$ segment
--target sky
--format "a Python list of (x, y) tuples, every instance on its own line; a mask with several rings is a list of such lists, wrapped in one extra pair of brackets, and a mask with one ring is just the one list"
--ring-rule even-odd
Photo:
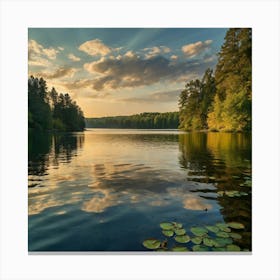
[(217, 62), (217, 55), (223, 42), (227, 29), (223, 28), (29, 28), (28, 45), (28, 73), (36, 77), (43, 77), (47, 82), (49, 91), (53, 86), (60, 93), (69, 93), (82, 109), (86, 117), (97, 117), (138, 114), (144, 112), (167, 112), (178, 111), (178, 99), (187, 82), (193, 79), (201, 78), (208, 67), (214, 69)]

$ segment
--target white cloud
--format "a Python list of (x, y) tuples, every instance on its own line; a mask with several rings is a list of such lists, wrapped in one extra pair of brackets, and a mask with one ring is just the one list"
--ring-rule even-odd
[(78, 49), (92, 56), (96, 56), (99, 55), (104, 56), (108, 54), (112, 51), (112, 49), (104, 44), (101, 40), (97, 39), (95, 39), (93, 40), (84, 42), (82, 45), (80, 45)]
[(46, 79), (56, 79), (64, 77), (73, 77), (73, 76), (77, 71), (77, 69), (73, 68), (65, 67), (61, 67), (56, 69), (52, 72), (40, 72), (35, 74), (38, 76), (40, 76), (45, 78)]
[(145, 55), (146, 58), (150, 58), (161, 54), (169, 53), (171, 51), (170, 48), (169, 48), (165, 46), (155, 46), (150, 48), (146, 48), (143, 50), (148, 52)]
[(34, 40), (30, 39), (28, 43), (28, 59), (29, 65), (36, 66), (48, 66), (51, 62), (48, 60), (52, 60), (56, 59), (56, 55), (61, 51), (61, 47), (55, 48), (51, 47), (49, 48), (45, 48), (40, 44)]
[(136, 57), (136, 54), (132, 51), (128, 51), (123, 55), (130, 58)]
[(71, 60), (76, 62), (82, 60), (80, 58), (71, 53), (71, 54), (68, 55), (68, 58)]
[(182, 46), (182, 51), (186, 56), (193, 57), (201, 53), (207, 49), (208, 49), (211, 44), (212, 44), (212, 40), (207, 40), (203, 42), (201, 41), (200, 41), (186, 45)]

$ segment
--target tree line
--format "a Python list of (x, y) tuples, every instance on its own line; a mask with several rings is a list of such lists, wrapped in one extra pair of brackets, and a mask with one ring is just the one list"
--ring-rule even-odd
[(232, 28), (227, 31), (224, 42), (218, 55), (218, 61), (215, 71), (211, 69), (206, 70), (202, 79), (192, 80), (186, 84), (185, 89), (181, 92), (179, 100), (179, 115), (180, 121), (179, 128), (187, 131), (208, 129), (215, 131), (251, 131), (251, 125), (252, 88), (251, 84), (252, 62), (252, 53), (251, 49), (252, 41), (252, 32), (250, 28)]
[(143, 129), (177, 129), (179, 124), (179, 112), (171, 112), (161, 113), (153, 112), (151, 113), (144, 113), (127, 116), (102, 117), (98, 118), (86, 118), (86, 127), (93, 128), (120, 128)]
[(38, 130), (47, 130), (70, 131), (80, 131), (84, 130), (85, 126), (85, 120), (83, 112), (76, 102), (72, 100), (69, 94), (58, 93), (53, 86), (50, 92), (48, 90), (46, 81), (42, 78), (36, 78), (31, 75), (28, 81), (28, 127)]

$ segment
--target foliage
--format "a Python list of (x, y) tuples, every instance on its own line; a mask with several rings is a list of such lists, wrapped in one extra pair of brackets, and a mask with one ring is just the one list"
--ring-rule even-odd
[(218, 61), (214, 75), (212, 70), (207, 69), (202, 79), (193, 80), (187, 83), (185, 88), (181, 93), (179, 101), (180, 128), (186, 130), (198, 130), (207, 129), (221, 131), (251, 131), (251, 109), (252, 97), (251, 74), (252, 70), (251, 53), (251, 28), (230, 28), (226, 34), (224, 43), (218, 55)]
[[(218, 223), (215, 225), (208, 225), (200, 227), (195, 226), (190, 228), (189, 230), (193, 236), (186, 235), (186, 231), (181, 223), (173, 222), (161, 222), (160, 225), (163, 235), (168, 238), (162, 241), (159, 239), (151, 238), (147, 239), (142, 242), (143, 246), (148, 249), (153, 250), (166, 252), (167, 251), (185, 252), (186, 251), (233, 251), (241, 251), (241, 249), (237, 244), (232, 244), (243, 238), (239, 233), (229, 233), (225, 232), (229, 227), (233, 228), (242, 232), (245, 228), (243, 224), (235, 222), (225, 223)], [(179, 245), (175, 243), (174, 247), (174, 241), (180, 244), (184, 243), (185, 246)], [(248, 249), (243, 249), (242, 251), (248, 251)], [(207, 231), (210, 230), (211, 232)]]
[(210, 108), (213, 101), (215, 89), (215, 80), (213, 76), (213, 70), (207, 69), (201, 81), (197, 79), (193, 80), (186, 84), (185, 90), (183, 90), (180, 96), (179, 103), (180, 125), (181, 129), (188, 130), (208, 129), (207, 120), (207, 116)]
[(172, 112), (160, 113), (154, 112), (152, 113), (144, 113), (128, 116), (103, 117), (99, 118), (86, 118), (86, 126), (93, 128), (114, 128), (151, 129), (177, 129), (179, 124), (179, 112)]
[(84, 130), (85, 126), (85, 122), (82, 110), (76, 103), (77, 102), (73, 101), (68, 93), (64, 94), (58, 94), (54, 88), (49, 92), (47, 90), (47, 86), (46, 81), (42, 78), (39, 79), (32, 76), (28, 79), (28, 127), (41, 130), (52, 130), (50, 129), (65, 131), (79, 131)]

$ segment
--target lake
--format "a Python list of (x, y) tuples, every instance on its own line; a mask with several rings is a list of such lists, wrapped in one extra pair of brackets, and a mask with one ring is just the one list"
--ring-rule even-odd
[[(189, 236), (194, 237), (190, 228), (212, 226), (233, 222), (243, 227), (233, 226), (227, 231), (222, 231), (231, 242), (242, 250), (251, 251), (251, 134), (233, 133), (187, 133), (174, 130), (93, 129), (92, 129), (83, 132), (50, 134), (35, 132), (29, 132), (28, 179), (28, 239), (29, 251), (148, 251), (142, 244), (146, 238), (154, 238), (162, 241), (167, 240), (169, 249), (177, 244), (174, 238), (165, 237), (160, 226), (161, 222), (174, 222), (181, 223)], [(190, 241), (184, 245), (190, 250), (194, 244)], [(214, 232), (208, 231), (208, 237), (213, 239)], [(210, 244), (205, 250), (212, 250)]]

